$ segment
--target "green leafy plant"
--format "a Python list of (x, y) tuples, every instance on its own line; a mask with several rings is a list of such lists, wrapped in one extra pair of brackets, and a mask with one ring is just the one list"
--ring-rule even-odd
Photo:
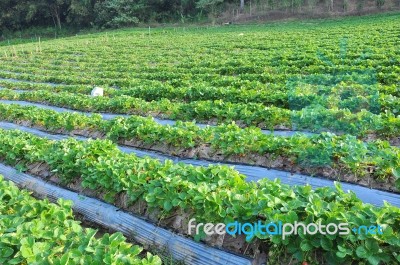
[(4, 181), (0, 175), (0, 262), (6, 264), (40, 263), (59, 264), (85, 264), (89, 263), (98, 264), (148, 264), (161, 265), (161, 259), (148, 253), (146, 257), (139, 257), (142, 248), (126, 242), (124, 237), (120, 232), (111, 235), (107, 233), (101, 236), (96, 236), (97, 231), (89, 228), (83, 228), (78, 221), (75, 221), (71, 206), (71, 202), (60, 199), (57, 205), (51, 203), (47, 200), (38, 200), (31, 197), (29, 193), (19, 189), (9, 182)]

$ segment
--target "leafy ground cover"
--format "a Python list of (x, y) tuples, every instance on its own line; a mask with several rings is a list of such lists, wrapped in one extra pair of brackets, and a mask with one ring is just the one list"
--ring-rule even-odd
[(107, 233), (99, 237), (96, 230), (82, 227), (80, 222), (74, 220), (74, 215), (69, 201), (59, 200), (57, 205), (45, 200), (34, 199), (28, 192), (19, 189), (10, 182), (4, 181), (2, 175), (0, 177), (0, 263), (5, 264), (58, 264), (131, 264), (154, 265), (161, 264), (161, 258), (152, 255), (148, 252), (145, 258), (141, 257), (142, 248), (128, 243), (121, 233), (109, 234)]
[(368, 204), (364, 204), (352, 193), (344, 193), (338, 184), (336, 190), (329, 188), (319, 188), (313, 191), (310, 186), (294, 187), (283, 185), (277, 181), (263, 180), (256, 183), (247, 183), (244, 176), (229, 168), (221, 166), (195, 167), (182, 164), (175, 164), (170, 161), (162, 162), (148, 158), (138, 158), (134, 155), (121, 153), (111, 141), (97, 140), (82, 142), (71, 139), (54, 142), (16, 131), (0, 131), (0, 156), (5, 162), (37, 174), (44, 178), (55, 180), (62, 184), (94, 191), (97, 195), (102, 194), (103, 199), (129, 207), (141, 200), (146, 206), (139, 209), (148, 209), (153, 213), (153, 217), (161, 223), (160, 219), (169, 220), (171, 216), (183, 216), (213, 223), (236, 221), (253, 222), (258, 220), (292, 222), (296, 220), (330, 222), (347, 222), (353, 225), (364, 225), (369, 222), (381, 224), (385, 229), (383, 234), (353, 234), (332, 236), (301, 234), (284, 239), (256, 234), (254, 240), (261, 242), (257, 246), (268, 250), (272, 258), (288, 252), (300, 261), (313, 260), (317, 251), (321, 260), (341, 264), (350, 261), (369, 262), (376, 264), (383, 262), (399, 262), (398, 252), (400, 245), (398, 233), (400, 209), (387, 204), (379, 208)]

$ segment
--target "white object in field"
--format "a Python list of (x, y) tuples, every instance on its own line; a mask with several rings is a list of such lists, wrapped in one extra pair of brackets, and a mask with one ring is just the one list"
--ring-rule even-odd
[(244, 36), (244, 33), (240, 33), (239, 36)]
[(101, 98), (104, 94), (104, 92), (103, 88), (97, 87), (95, 87), (91, 92), (91, 96), (96, 97), (101, 96)]

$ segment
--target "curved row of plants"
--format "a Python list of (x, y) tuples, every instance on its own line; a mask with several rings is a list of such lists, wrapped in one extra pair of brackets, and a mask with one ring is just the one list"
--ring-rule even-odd
[(47, 200), (38, 200), (34, 198), (26, 191), (20, 190), (10, 182), (4, 181), (2, 175), (0, 177), (0, 264), (53, 264), (57, 265), (74, 264), (119, 264), (158, 265), (162, 263), (160, 258), (147, 252), (147, 257), (143, 257), (141, 247), (128, 243), (121, 233), (97, 235), (97, 230), (81, 227), (80, 222), (75, 221), (70, 201), (58, 200), (58, 204), (51, 203)]
[[(291, 76), (284, 75), (277, 73), (275, 75), (288, 77), (284, 82), (277, 83), (263, 82), (256, 80), (239, 80), (230, 82), (223, 78), (217, 75), (205, 75), (203, 80), (198, 80), (202, 74), (197, 74), (181, 80), (176, 79), (168, 80), (147, 79), (142, 77), (120, 77), (114, 82), (105, 76), (101, 77), (84, 79), (81, 75), (73, 76), (64, 66), (54, 70), (45, 70), (25, 65), (19, 69), (14, 66), (8, 66), (4, 71), (0, 71), (0, 75), (4, 78), (9, 78), (29, 82), (50, 82), (60, 84), (67, 84), (64, 86), (99, 85), (107, 87), (121, 87), (123, 91), (117, 93), (136, 93), (133, 95), (142, 95), (152, 100), (157, 99), (158, 94), (153, 94), (157, 91), (152, 91), (148, 93), (139, 89), (156, 89), (165, 92), (166, 96), (169, 94), (176, 96), (180, 99), (189, 101), (197, 98), (202, 100), (219, 98), (218, 95), (227, 95), (230, 102), (254, 102), (267, 104), (274, 102), (282, 104), (280, 97), (274, 100), (273, 94), (268, 96), (267, 92), (273, 93), (277, 93), (282, 97), (293, 88), (293, 81), (297, 85), (313, 85), (333, 87), (341, 83), (348, 83), (352, 85), (374, 86), (374, 89), (385, 96), (400, 96), (400, 91), (395, 84), (388, 85), (382, 84), (376, 81), (374, 76), (369, 73), (360, 72), (360, 69), (355, 68), (351, 74), (344, 72), (340, 75), (337, 73), (333, 75), (326, 72), (309, 75), (299, 74)], [(261, 95), (261, 100), (253, 95), (257, 92)], [(208, 83), (209, 79), (216, 79), (212, 84)], [(126, 80), (130, 83), (120, 83), (122, 80)], [(216, 95), (209, 92), (214, 91)], [(237, 93), (238, 89), (242, 93)], [(118, 75), (119, 71), (114, 74)], [(146, 72), (154, 72), (150, 70)], [(226, 91), (222, 89), (226, 87)], [(200, 92), (204, 90), (204, 94)]]
[[(318, 77), (322, 83), (328, 79), (334, 78), (345, 81), (349, 75), (360, 75), (355, 79), (363, 82), (367, 80), (387, 87), (389, 92), (398, 80), (397, 74), (400, 70), (396, 64), (399, 60), (398, 55), (392, 52), (382, 61), (382, 55), (378, 55), (379, 60), (372, 64), (370, 58), (362, 58), (364, 51), (358, 51), (361, 58), (351, 59), (337, 58), (337, 55), (332, 55), (335, 65), (332, 61), (325, 62), (314, 51), (306, 60), (314, 61), (314, 65), (303, 66), (299, 68), (292, 64), (305, 62), (301, 60), (289, 61), (286, 57), (291, 56), (283, 52), (268, 56), (271, 61), (266, 61), (264, 57), (257, 58), (257, 53), (244, 54), (240, 57), (228, 58), (224, 55), (210, 51), (208, 60), (196, 61), (190, 60), (195, 54), (191, 54), (177, 62), (176, 54), (170, 55), (164, 54), (163, 58), (149, 54), (157, 52), (157, 49), (143, 49), (149, 52), (144, 58), (138, 58), (134, 61), (126, 61), (126, 55), (120, 51), (115, 51), (121, 58), (110, 60), (104, 57), (104, 52), (97, 54), (91, 54), (86, 50), (80, 51), (78, 47), (73, 47), (76, 54), (82, 53), (87, 58), (91, 58), (92, 62), (85, 63), (83, 59), (68, 53), (64, 50), (54, 52), (49, 50), (44, 53), (26, 54), (22, 51), (22, 56), (18, 57), (3, 58), (5, 63), (0, 68), (3, 76), (14, 78), (21, 75), (25, 80), (71, 84), (83, 83), (88, 84), (95, 81), (103, 85), (116, 85), (122, 87), (130, 87), (134, 84), (130, 80), (141, 79), (147, 81), (153, 81), (168, 82), (176, 86), (183, 87), (188, 84), (187, 79), (208, 85), (219, 87), (223, 86), (242, 87), (249, 89), (261, 88), (273, 83), (279, 88), (284, 89), (289, 81), (294, 78), (298, 78), (300, 72), (302, 76), (311, 77)], [(332, 49), (337, 49), (337, 44), (333, 43)], [(298, 56), (305, 56), (300, 52), (296, 52)], [(216, 61), (212, 59), (217, 57), (221, 60)], [(171, 67), (171, 61), (176, 63)], [(332, 60), (327, 56), (325, 60)], [(155, 56), (159, 61), (154, 61)], [(359, 80), (362, 75), (364, 80)], [(48, 63), (50, 55), (51, 63)], [(20, 57), (25, 59), (20, 61)]]
[[(197, 167), (181, 164), (175, 164), (170, 161), (161, 162), (148, 158), (139, 158), (133, 155), (121, 153), (112, 142), (103, 140), (91, 140), (83, 142), (71, 139), (54, 142), (17, 131), (8, 131), (0, 130), (0, 156), (5, 162), (23, 170), (39, 165), (45, 164), (51, 175), (55, 174), (62, 184), (80, 183), (81, 187), (103, 193), (109, 202), (115, 202), (119, 198), (124, 198), (124, 204), (128, 206), (142, 200), (155, 214), (159, 220), (173, 216), (195, 217), (198, 222), (226, 223), (235, 221), (252, 223), (258, 221), (275, 222), (279, 221), (293, 223), (294, 221), (313, 222), (321, 221), (322, 224), (347, 222), (352, 226), (378, 224), (383, 227), (383, 234), (312, 235), (300, 233), (283, 239), (279, 236), (265, 236), (258, 234), (250, 240), (257, 240), (261, 247), (268, 248), (268, 252), (271, 257), (270, 262), (279, 257), (281, 261), (286, 252), (299, 261), (328, 262), (334, 264), (344, 264), (348, 262), (362, 262), (372, 264), (400, 262), (399, 249), (400, 209), (387, 204), (379, 208), (363, 203), (352, 193), (344, 193), (338, 184), (336, 188), (319, 188), (313, 191), (310, 186), (300, 186), (292, 187), (265, 179), (255, 183), (246, 182), (245, 177), (232, 169), (222, 166)], [(201, 233), (196, 239), (204, 237)]]
[[(176, 88), (172, 85), (164, 84), (160, 82), (139, 79), (129, 88), (116, 89), (111, 87), (105, 87), (105, 95), (111, 97), (120, 96), (124, 95), (143, 99), (147, 101), (158, 100), (165, 98), (176, 101), (187, 102), (202, 100), (216, 100), (222, 98), (228, 102), (255, 102), (269, 105), (273, 104), (278, 106), (287, 107), (287, 97), (286, 93), (275, 89), (251, 90), (228, 87), (223, 88), (207, 87), (197, 83), (195, 87), (193, 85), (185, 87)], [(56, 92), (65, 92), (89, 94), (93, 86), (85, 85), (63, 85), (55, 87), (39, 83), (29, 83), (30, 81), (15, 82), (4, 80), (0, 80), (0, 86), (11, 89), (40, 90), (46, 90)], [(102, 85), (97, 80), (92, 82), (92, 84)], [(31, 79), (27, 76), (18, 76), (18, 78), (26, 78)], [(31, 81), (36, 82), (37, 79)]]
[(192, 122), (179, 122), (172, 126), (159, 124), (152, 119), (138, 116), (131, 116), (127, 118), (120, 117), (110, 120), (103, 120), (100, 115), (87, 116), (82, 114), (65, 112), (61, 113), (50, 110), (24, 106), (0, 104), (0, 119), (33, 127), (52, 132), (78, 135), (97, 138), (106, 138), (115, 142), (136, 147), (159, 151), (172, 155), (218, 161), (225, 161), (252, 164), (291, 171), (298, 171), (309, 174), (317, 174), (325, 177), (349, 181), (382, 189), (392, 190), (394, 185), (400, 191), (400, 179), (396, 178), (395, 171), (400, 169), (400, 149), (380, 140), (365, 143), (349, 135), (337, 136), (333, 134), (326, 133), (310, 137), (296, 135), (289, 138), (263, 134), (259, 128), (247, 128), (243, 129), (234, 124), (222, 124), (218, 126), (201, 128)]
[(346, 133), (362, 137), (371, 134), (379, 138), (391, 138), (400, 136), (400, 118), (389, 112), (378, 115), (365, 111), (353, 113), (349, 110), (328, 109), (321, 107), (306, 108), (299, 111), (292, 111), (275, 107), (266, 107), (260, 104), (253, 103), (243, 104), (227, 103), (222, 100), (210, 101), (199, 101), (188, 103), (176, 103), (166, 99), (148, 102), (141, 99), (125, 96), (119, 96), (111, 98), (98, 97), (94, 98), (86, 95), (63, 92), (55, 94), (48, 91), (34, 91), (23, 93), (17, 93), (6, 89), (0, 91), (0, 99), (15, 100), (22, 100), (53, 105), (88, 112), (107, 112), (119, 114), (129, 114), (145, 116), (152, 116), (162, 118), (168, 118), (176, 120), (205, 122), (210, 124), (235, 122), (243, 127), (250, 126), (274, 130), (275, 129), (293, 130), (328, 131), (340, 133)]
[[(400, 114), (400, 99), (395, 96), (380, 93), (378, 88), (374, 85), (361, 85), (350, 82), (343, 82), (333, 85), (325, 85), (295, 84), (287, 91), (280, 91), (275, 88), (253, 89), (252, 90), (230, 87), (220, 87), (222, 88), (209, 87), (199, 84), (176, 88), (172, 85), (160, 84), (153, 82), (147, 82), (143, 80), (137, 80), (137, 84), (132, 88), (125, 89), (105, 88), (105, 96), (112, 97), (127, 96), (144, 99), (146, 101), (168, 99), (172, 101), (183, 102), (191, 102), (209, 100), (217, 100), (223, 98), (225, 102), (238, 103), (258, 103), (267, 106), (274, 106), (294, 110), (299, 110), (311, 106), (322, 106), (328, 109), (347, 109), (354, 113), (364, 110), (377, 114), (384, 112), (390, 112), (394, 114)], [(66, 92), (82, 94), (89, 94), (93, 87), (86, 85), (57, 85), (23, 82), (15, 82), (4, 80), (0, 80), (0, 86), (10, 89), (41, 90), (56, 92)]]
[[(353, 26), (351, 32), (340, 26), (332, 26), (329, 30), (318, 26), (311, 29), (288, 28), (250, 27), (246, 28), (251, 37), (237, 38), (242, 28), (236, 28), (229, 32), (221, 31), (218, 39), (207, 32), (189, 32), (183, 35), (178, 33), (156, 34), (152, 37), (139, 32), (121, 34), (86, 36), (55, 41), (41, 44), (43, 49), (37, 50), (37, 44), (2, 48), (4, 54), (19, 52), (19, 56), (5, 56), (2, 68), (8, 70), (15, 66), (18, 72), (23, 72), (25, 67), (34, 67), (36, 73), (44, 73), (48, 70), (53, 70), (58, 73), (66, 68), (69, 73), (52, 74), (50, 78), (68, 79), (68, 76), (81, 76), (83, 82), (94, 79), (98, 75), (120, 84), (129, 84), (129, 80), (136, 77), (152, 80), (165, 80), (181, 82), (188, 77), (195, 77), (194, 81), (203, 80), (222, 85), (226, 85), (225, 77), (236, 76), (227, 82), (232, 84), (238, 81), (251, 81), (256, 80), (262, 83), (278, 83), (285, 84), (288, 76), (300, 73), (307, 75), (326, 73), (334, 73), (338, 69), (348, 72), (373, 69), (376, 74), (378, 83), (395, 85), (398, 81), (396, 74), (400, 71), (398, 64), (396, 24), (392, 19), (380, 21), (378, 25), (361, 23)], [(337, 42), (343, 35), (347, 35), (348, 44)], [(174, 43), (170, 42), (171, 35), (174, 36)], [(197, 45), (193, 47), (193, 41), (197, 41)], [(363, 34), (368, 30), (368, 37)]]
[[(206, 74), (212, 78), (207, 81), (218, 85), (227, 84), (233, 84), (232, 80), (241, 81), (252, 81), (257, 80), (264, 83), (270, 81), (283, 84), (286, 80), (285, 76), (290, 78), (299, 73), (310, 75), (325, 73), (336, 74), (338, 70), (348, 73), (374, 73), (379, 83), (384, 84), (394, 84), (397, 79), (393, 79), (391, 73), (400, 71), (396, 64), (399, 59), (395, 44), (391, 47), (377, 47), (377, 42), (363, 43), (363, 47), (352, 47), (348, 49), (348, 57), (344, 54), (334, 54), (339, 48), (347, 48), (348, 43), (344, 43), (330, 42), (323, 43), (325, 50), (301, 50), (293, 51), (293, 47), (281, 47), (273, 51), (261, 51), (256, 45), (258, 40), (253, 39), (246, 51), (233, 55), (223, 47), (207, 47), (209, 54), (197, 54), (194, 48), (186, 51), (174, 44), (171, 50), (167, 51), (161, 46), (168, 47), (170, 43), (165, 43), (160, 39), (171, 36), (161, 35), (159, 39), (153, 39), (162, 47), (141, 47), (129, 53), (126, 52), (128, 43), (122, 40), (118, 43), (114, 43), (109, 51), (101, 50), (110, 43), (99, 36), (93, 39), (85, 39), (85, 36), (79, 40), (73, 38), (49, 42), (45, 51), (34, 51), (36, 44), (30, 44), (0, 48), (3, 52), (1, 56), (5, 63), (0, 66), (0, 71), (11, 71), (23, 73), (30, 73), (32, 68), (35, 74), (43, 75), (50, 74), (49, 78), (58, 78), (51, 74), (57, 71), (69, 71), (72, 76), (77, 76), (78, 71), (94, 69), (109, 79), (144, 78), (151, 80), (165, 79), (170, 80), (183, 76), (198, 75), (198, 80), (206, 81)], [(191, 45), (193, 39), (180, 37), (181, 45)], [(94, 71), (85, 71), (83, 79), (90, 79), (94, 77)], [(96, 43), (100, 46), (95, 48), (84, 46), (87, 42)], [(198, 36), (199, 41), (206, 42), (210, 36)], [(20, 56), (7, 56), (12, 48)], [(238, 43), (223, 43), (233, 48), (237, 47)], [(386, 39), (391, 41), (395, 40), (397, 36), (390, 36)], [(225, 42), (224, 37), (233, 37), (227, 34), (218, 39)], [(204, 49), (205, 43), (201, 43), (197, 48)], [(140, 50), (147, 50), (148, 54), (140, 54)], [(225, 80), (215, 80), (219, 77), (229, 77)], [(275, 40), (274, 45), (280, 45), (280, 40)], [(55, 47), (57, 42), (61, 44), (63, 48)], [(71, 80), (60, 76), (58, 80)], [(141, 42), (144, 40), (139, 38), (135, 42)], [(129, 84), (129, 80), (124, 80), (124, 84)], [(155, 54), (161, 50), (163, 55)], [(259, 32), (258, 37), (265, 33)], [(268, 43), (264, 43), (266, 50)], [(126, 39), (128, 36), (119, 36)], [(217, 58), (221, 60), (211, 60)], [(233, 76), (237, 77), (229, 80)]]

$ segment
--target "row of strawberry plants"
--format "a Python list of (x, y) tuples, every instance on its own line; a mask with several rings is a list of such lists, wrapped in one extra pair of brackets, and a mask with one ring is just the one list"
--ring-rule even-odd
[(57, 265), (74, 264), (149, 264), (157, 265), (161, 264), (161, 259), (147, 252), (147, 258), (140, 257), (143, 248), (127, 243), (121, 233), (98, 235), (96, 230), (82, 227), (79, 222), (74, 220), (74, 215), (69, 201), (59, 200), (57, 205), (45, 200), (37, 200), (24, 190), (20, 190), (10, 182), (4, 181), (2, 175), (0, 178), (0, 264), (53, 264)]
[[(89, 94), (93, 90), (93, 86), (85, 85), (70, 85), (60, 84), (44, 83), (40, 83), (28, 81), (20, 80), (18, 81), (5, 79), (5, 80), (0, 79), (0, 87), (9, 89), (14, 90), (27, 90), (25, 91), (34, 90), (41, 90), (55, 92), (67, 92), (81, 94)], [(111, 91), (115, 89), (104, 88), (107, 95)]]
[(368, 225), (372, 222), (383, 226), (382, 234), (314, 235), (300, 233), (283, 239), (278, 236), (255, 235), (263, 245), (270, 247), (269, 255), (281, 255), (285, 252), (290, 254), (299, 261), (311, 260), (316, 257), (315, 252), (320, 253), (318, 261), (324, 260), (334, 264), (344, 264), (348, 262), (362, 262), (372, 264), (400, 262), (400, 242), (398, 233), (400, 225), (400, 209), (387, 204), (379, 208), (363, 203), (352, 193), (344, 193), (338, 185), (336, 189), (328, 188), (319, 188), (313, 191), (310, 186), (292, 187), (281, 184), (277, 181), (263, 180), (256, 183), (249, 183), (244, 180), (244, 176), (229, 168), (221, 166), (199, 167), (177, 164), (167, 161), (163, 163), (149, 158), (140, 159), (133, 155), (121, 153), (114, 144), (108, 141), (92, 140), (83, 143), (72, 139), (55, 142), (46, 140), (18, 131), (0, 131), (0, 156), (8, 163), (20, 166), (37, 162), (46, 163), (64, 185), (75, 181), (80, 177), (82, 187), (105, 192), (111, 201), (118, 194), (123, 193), (127, 195), (128, 205), (139, 200), (145, 201), (148, 207), (166, 218), (179, 212), (187, 213), (198, 221), (204, 221), (213, 223), (238, 221), (243, 222), (256, 222), (260, 218), (267, 222), (275, 222), (279, 221), (292, 223), (296, 221), (330, 223), (348, 223), (354, 226)]
[[(182, 84), (178, 84), (173, 80), (170, 82), (162, 82), (155, 80), (148, 80), (141, 78), (129, 78), (129, 86), (124, 86), (122, 90), (113, 92), (118, 95), (124, 94), (144, 98), (148, 100), (160, 99), (161, 97), (174, 98), (187, 101), (223, 98), (230, 102), (252, 102), (268, 104), (274, 103), (278, 105), (287, 106), (287, 98), (286, 94), (292, 90), (290, 83), (293, 79), (298, 80), (300, 86), (305, 82), (302, 78), (308, 79), (310, 84), (316, 83), (319, 85), (329, 86), (331, 89), (341, 82), (352, 82), (347, 86), (351, 86), (360, 81), (360, 76), (352, 77), (340, 78), (326, 74), (315, 74), (303, 77), (299, 76), (289, 77), (287, 82), (282, 84), (270, 84), (266, 85), (256, 81), (251, 81), (236, 83), (232, 85), (215, 86), (203, 81), (195, 80), (195, 86), (191, 80)], [(36, 69), (24, 67), (28, 74), (14, 73), (9, 72), (1, 73), (3, 77), (26, 80), (34, 82), (64, 82), (67, 80), (61, 79), (53, 79), (52, 75), (59, 76), (64, 70), (55, 72), (47, 71), (41, 75), (34, 74)], [(80, 84), (83, 82), (86, 84), (93, 84), (110, 86), (110, 84), (116, 84), (105, 78), (84, 78), (81, 76), (73, 79), (67, 70), (64, 75), (71, 79), (72, 84)], [(367, 85), (366, 89), (368, 90), (370, 85), (376, 86), (375, 90), (380, 92), (383, 97), (399, 95), (399, 90), (395, 85), (387, 86), (376, 83)], [(371, 83), (371, 80), (361, 80), (361, 83), (366, 82)], [(12, 84), (7, 83), (3, 86), (11, 86)], [(248, 88), (249, 84), (255, 88)], [(29, 84), (20, 84), (22, 85), (29, 86)], [(384, 99), (381, 104), (384, 105)]]
[[(358, 112), (364, 109), (377, 114), (388, 111), (396, 114), (400, 113), (400, 101), (397, 97), (380, 93), (375, 86), (364, 86), (355, 84), (341, 83), (334, 86), (314, 87), (297, 85), (291, 90), (286, 92), (278, 91), (270, 88), (261, 90), (251, 90), (232, 88), (212, 88), (199, 85), (182, 88), (175, 88), (170, 85), (165, 85), (147, 84), (143, 81), (138, 81), (138, 85), (133, 88), (127, 89), (123, 89), (105, 88), (105, 95), (110, 97), (123, 96), (125, 95), (143, 99), (147, 101), (166, 99), (188, 102), (204, 100), (216, 100), (223, 98), (225, 102), (240, 103), (260, 103), (264, 105), (272, 105), (288, 109), (297, 110), (310, 106), (316, 106), (320, 105), (330, 109), (336, 108), (341, 109), (348, 109), (352, 112)], [(55, 92), (65, 92), (89, 94), (92, 87), (85, 85), (62, 85), (54, 87), (50, 84), (38, 84), (26, 82), (16, 82), (0, 80), (0, 86), (11, 89), (39, 90), (43, 90)]]
[[(128, 142), (134, 146), (151, 148), (155, 145), (162, 143), (170, 147), (169, 154), (195, 153), (202, 148), (202, 158), (210, 159), (215, 151), (220, 153), (229, 160), (231, 156), (237, 156), (251, 164), (254, 157), (267, 157), (271, 160), (282, 157), (290, 161), (290, 165), (304, 171), (321, 168), (329, 168), (337, 171), (336, 176), (329, 176), (343, 179), (350, 174), (362, 179), (367, 179), (372, 177), (372, 181), (386, 181), (392, 182), (395, 178), (394, 171), (400, 168), (400, 149), (389, 146), (387, 142), (377, 141), (364, 143), (352, 136), (338, 136), (330, 134), (323, 134), (310, 137), (298, 135), (288, 138), (263, 134), (259, 128), (248, 128), (242, 129), (234, 124), (221, 125), (214, 127), (200, 128), (192, 122), (179, 122), (172, 126), (159, 124), (152, 119), (138, 116), (131, 116), (127, 118), (120, 117), (110, 120), (104, 120), (98, 115), (88, 116), (76, 113), (59, 113), (55, 111), (37, 108), (3, 104), (0, 103), (0, 119), (2, 120), (34, 126), (53, 132), (75, 133), (86, 136), (101, 135), (115, 142)], [(279, 168), (290, 166), (271, 163), (270, 167)], [(400, 191), (400, 180), (397, 180), (395, 185)]]
[[(225, 87), (226, 88), (209, 87), (197, 83), (196, 86), (182, 87), (176, 88), (172, 85), (158, 82), (148, 82), (139, 79), (135, 84), (131, 84), (132, 88), (127, 88), (117, 89), (110, 87), (105, 87), (105, 95), (112, 97), (125, 95), (133, 97), (141, 98), (147, 101), (158, 100), (165, 98), (172, 100), (183, 101), (188, 102), (200, 100), (216, 100), (222, 98), (226, 101), (235, 103), (244, 102), (253, 102), (262, 103), (265, 105), (272, 105), (288, 107), (287, 100), (287, 93), (270, 88), (261, 90), (250, 90)], [(54, 87), (50, 85), (38, 84), (26, 82), (15, 82), (4, 80), (0, 80), (0, 86), (11, 89), (47, 90), (57, 92), (61, 92), (66, 91), (74, 93), (90, 93), (90, 86), (86, 85), (65, 85)], [(105, 81), (99, 82), (96, 80), (91, 83), (99, 85)], [(28, 76), (18, 76), (18, 78), (25, 78)], [(35, 82), (38, 80), (30, 80)]]
[(199, 122), (208, 122), (227, 123), (235, 121), (244, 126), (255, 126), (268, 129), (289, 129), (319, 131), (327, 130), (340, 133), (347, 133), (358, 136), (364, 136), (368, 134), (375, 134), (379, 137), (397, 137), (400, 133), (400, 118), (389, 112), (376, 115), (364, 110), (354, 114), (349, 110), (328, 109), (320, 107), (305, 108), (299, 111), (295, 111), (274, 107), (266, 107), (261, 104), (252, 103), (244, 104), (225, 102), (221, 100), (215, 101), (199, 101), (188, 103), (176, 103), (166, 99), (148, 102), (143, 100), (127, 96), (118, 96), (111, 98), (105, 98), (101, 97), (93, 98), (87, 95), (67, 93), (65, 92), (56, 94), (46, 91), (33, 91), (19, 94), (9, 90), (1, 90), (0, 95), (1, 99), (32, 101), (89, 112), (108, 112), (120, 114), (130, 114), (146, 116), (153, 116), (188, 121), (195, 120)]

